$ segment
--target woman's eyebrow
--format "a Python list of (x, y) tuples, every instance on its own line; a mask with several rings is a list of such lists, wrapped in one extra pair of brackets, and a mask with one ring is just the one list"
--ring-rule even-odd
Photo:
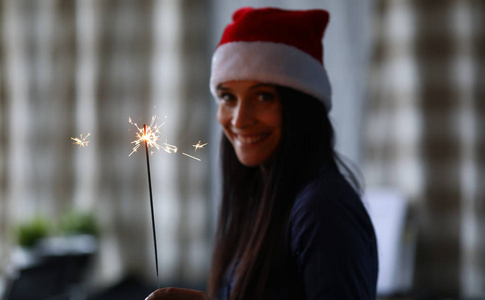
[(273, 84), (265, 83), (259, 83), (257, 84), (256, 84), (250, 87), (249, 89), (268, 88), (275, 88), (277, 87)]
[[(271, 88), (275, 89), (276, 87), (276, 85), (267, 83), (258, 83), (254, 85), (253, 85), (248, 88), (250, 90), (252, 90), (260, 88)], [(227, 87), (223, 85), (223, 82), (216, 87), (216, 91), (224, 90), (225, 91), (229, 91), (232, 89), (229, 87)]]
[(221, 84), (219, 84), (216, 88), (217, 91), (224, 90), (230, 90), (230, 88), (226, 87)]

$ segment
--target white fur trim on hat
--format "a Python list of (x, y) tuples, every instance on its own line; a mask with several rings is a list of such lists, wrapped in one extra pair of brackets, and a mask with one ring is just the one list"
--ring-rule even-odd
[(212, 61), (210, 84), (210, 90), (214, 97), (217, 98), (216, 89), (219, 84), (230, 81), (245, 80), (254, 80), (289, 87), (300, 91), (315, 97), (324, 103), (329, 112), (332, 106), (331, 99), (331, 86), (325, 69), (320, 62), (305, 52), (295, 47), (280, 43), (268, 42), (264, 41), (248, 42), (241, 41), (227, 43), (220, 45), (216, 50), (213, 56)]

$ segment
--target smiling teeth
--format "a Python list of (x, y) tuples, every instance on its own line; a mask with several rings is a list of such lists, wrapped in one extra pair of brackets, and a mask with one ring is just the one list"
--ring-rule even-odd
[(267, 135), (261, 135), (255, 136), (245, 137), (238, 135), (237, 137), (236, 135), (236, 140), (240, 142), (242, 144), (254, 144), (259, 142), (266, 138)]

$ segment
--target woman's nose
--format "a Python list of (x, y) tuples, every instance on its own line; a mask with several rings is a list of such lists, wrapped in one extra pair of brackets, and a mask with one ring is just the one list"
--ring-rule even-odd
[(240, 101), (233, 113), (233, 116), (231, 122), (234, 127), (239, 128), (243, 128), (253, 124), (255, 122), (254, 113), (253, 107), (248, 103), (245, 101)]

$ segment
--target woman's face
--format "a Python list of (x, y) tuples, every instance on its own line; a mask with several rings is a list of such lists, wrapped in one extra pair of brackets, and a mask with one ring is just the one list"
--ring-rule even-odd
[(246, 166), (256, 166), (261, 164), (268, 160), (276, 151), (280, 142), (282, 134), (282, 113), (281, 102), (276, 88), (274, 85), (262, 83), (257, 81), (231, 81), (220, 84), (217, 88), (217, 94), (219, 106), (217, 115), (218, 121), (223, 128), (224, 133), (232, 144), (239, 161)]

